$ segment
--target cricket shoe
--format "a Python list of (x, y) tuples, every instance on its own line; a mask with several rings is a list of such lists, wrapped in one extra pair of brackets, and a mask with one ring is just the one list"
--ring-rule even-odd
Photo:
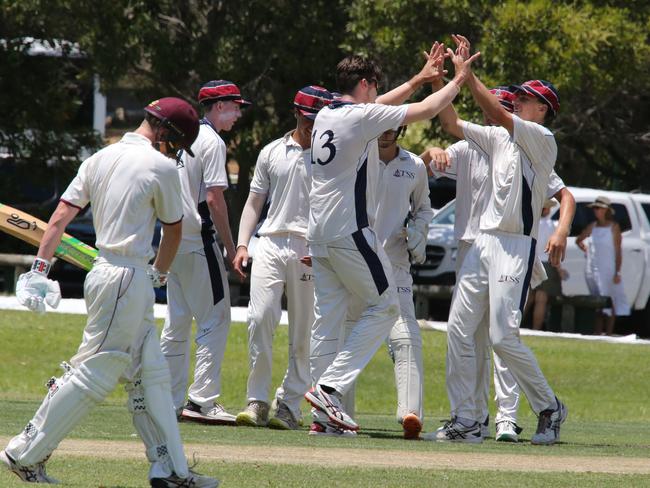
[(59, 481), (50, 477), (46, 474), (45, 462), (38, 463), (30, 466), (22, 466), (12, 458), (4, 450), (0, 452), (0, 462), (6, 466), (8, 470), (17, 475), (22, 481), (30, 483), (58, 484)]
[(223, 406), (215, 402), (212, 406), (206, 407), (202, 407), (189, 399), (181, 413), (181, 419), (185, 421), (192, 421), (206, 424), (219, 425), (236, 425), (236, 417), (233, 415), (227, 412)]
[(515, 423), (509, 420), (504, 420), (497, 422), (496, 427), (496, 431), (495, 440), (498, 442), (511, 442), (515, 443), (518, 442), (518, 435), (524, 430)]
[(173, 472), (171, 476), (162, 478), (151, 478), (150, 481), (151, 488), (217, 488), (220, 483), (217, 479), (197, 473), (190, 469), (189, 474), (186, 478), (180, 478)]
[(300, 426), (299, 420), (295, 418), (288, 406), (283, 402), (279, 400), (275, 415), (269, 420), (268, 425), (270, 429), (287, 430), (297, 430)]
[(556, 398), (556, 410), (548, 409), (540, 412), (538, 419), (538, 424), (536, 432), (531, 439), (531, 443), (537, 445), (550, 445), (559, 441), (560, 437), (560, 426), (566, 419), (568, 415), (568, 410), (566, 406)]
[(236, 422), (238, 426), (243, 426), (264, 427), (268, 425), (269, 406), (266, 402), (258, 400), (254, 400), (249, 402), (245, 410), (237, 415)]
[(323, 423), (318, 421), (314, 421), (311, 425), (309, 430), (308, 435), (315, 436), (329, 436), (352, 437), (356, 437), (358, 432), (354, 431), (340, 428), (339, 426), (331, 422)]
[(340, 398), (334, 393), (327, 393), (320, 385), (316, 385), (305, 394), (305, 399), (315, 408), (326, 414), (330, 420), (344, 430), (350, 430), (355, 431), (360, 428), (349, 415), (343, 410)]
[(455, 417), (450, 420), (445, 422), (445, 424), (434, 432), (422, 435), (422, 439), (426, 440), (444, 442), (483, 443), (483, 438), (481, 434), (481, 427), (479, 422), (475, 422), (472, 426), (466, 426), (460, 422)]
[(420, 433), (422, 430), (422, 423), (418, 416), (412, 413), (410, 413), (403, 417), (401, 421), (402, 426), (403, 430), (403, 435), (404, 439), (411, 440), (418, 440)]
[(489, 413), (486, 417), (484, 422), (480, 424), (481, 430), (481, 434), (484, 439), (490, 436), (489, 422), (490, 418)]

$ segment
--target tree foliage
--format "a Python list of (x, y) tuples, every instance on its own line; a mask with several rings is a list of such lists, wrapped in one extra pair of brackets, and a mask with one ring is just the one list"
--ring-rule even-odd
[[(647, 155), (650, 142), (648, 99), (650, 59), (648, 2), (601, 0), (582, 1), (392, 0), (315, 0), (308, 2), (285, 0), (248, 0), (240, 2), (221, 0), (114, 0), (110, 3), (82, 0), (0, 0), (3, 21), (0, 25), (0, 80), (1, 98), (0, 144), (32, 161), (79, 162), (79, 149), (95, 142), (86, 131), (70, 131), (70, 123), (91, 75), (100, 74), (104, 91), (126, 86), (142, 104), (161, 96), (176, 95), (194, 103), (198, 87), (207, 80), (221, 78), (236, 81), (254, 104), (230, 135), (230, 154), (241, 166), (240, 189), (231, 195), (235, 209), (242, 205), (248, 189), (248, 174), (262, 146), (294, 126), (290, 103), (297, 89), (307, 84), (322, 84), (333, 89), (334, 67), (339, 59), (353, 51), (379, 59), (387, 76), (384, 86), (393, 86), (409, 78), (421, 66), (421, 54), (435, 39), (450, 42), (450, 33), (464, 33), (483, 54), (477, 73), (489, 85), (541, 77), (553, 81), (561, 92), (561, 112), (554, 125), (560, 148), (558, 168), (567, 183), (609, 188), (650, 190), (650, 167)], [(27, 37), (49, 40), (65, 39), (76, 43), (87, 56), (84, 60), (67, 59), (36, 68), (18, 41)], [(418, 151), (429, 142), (444, 142), (436, 121), (409, 134)], [(456, 104), (462, 116), (476, 120), (480, 115), (465, 90)]]

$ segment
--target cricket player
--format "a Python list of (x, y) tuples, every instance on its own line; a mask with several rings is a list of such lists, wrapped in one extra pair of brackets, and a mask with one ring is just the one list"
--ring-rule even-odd
[[(484, 153), (490, 167), (490, 186), (487, 206), (480, 218), (479, 233), (467, 252), (458, 275), (454, 300), (448, 324), (447, 387), (453, 417), (444, 426), (424, 438), (442, 441), (482, 442), (480, 420), (477, 416), (477, 374), (475, 333), (485, 313), (489, 313), (489, 337), (494, 350), (512, 374), (539, 418), (537, 430), (532, 439), (532, 444), (554, 444), (559, 438), (560, 426), (567, 417), (566, 407), (557, 398), (543, 375), (533, 354), (519, 339), (519, 325), (533, 270), (538, 223), (557, 154), (557, 147), (552, 133), (542, 125), (553, 117), (559, 109), (559, 98), (553, 84), (535, 79), (517, 87), (517, 97), (514, 103), (514, 114), (510, 114), (472, 72), (467, 81), (473, 97), (482, 109), (498, 126), (483, 126), (463, 121), (449, 111), (443, 114), (443, 126), (450, 134), (467, 140), (474, 149)], [(450, 54), (455, 64), (458, 58), (469, 59), (469, 43), (463, 36), (453, 36), (458, 50)]]
[[(178, 169), (181, 182), (184, 218), (183, 234), (178, 253), (171, 267), (167, 286), (168, 308), (161, 339), (161, 348), (167, 360), (172, 377), (172, 391), (175, 407), (183, 420), (212, 424), (235, 424), (235, 416), (227, 412), (217, 400), (221, 392), (221, 366), (225, 350), (231, 320), (229, 288), (222, 253), (215, 239), (215, 228), (225, 248), (227, 258), (231, 263), (235, 256), (235, 248), (231, 234), (224, 192), (228, 187), (226, 164), (226, 145), (218, 133), (231, 130), (234, 124), (241, 116), (240, 108), (251, 104), (242, 98), (239, 88), (231, 81), (217, 80), (203, 84), (198, 93), (198, 100), (206, 113), (200, 122), (199, 134), (192, 147), (192, 154), (184, 150), (179, 159)], [(193, 317), (196, 321), (196, 359), (193, 382), (187, 390)], [(186, 390), (188, 398), (185, 404)]]
[[(248, 198), (242, 213), (239, 230), (235, 268), (240, 274), (249, 258), (248, 246), (266, 201), (271, 200), (266, 219), (258, 232), (260, 238), (256, 246), (251, 275), (250, 296), (248, 311), (249, 357), (250, 371), (247, 386), (247, 408), (236, 416), (238, 425), (267, 426), (278, 429), (298, 429), (302, 418), (300, 403), (310, 386), (309, 363), (309, 344), (311, 329), (314, 320), (313, 309), (314, 295), (312, 270), (304, 261), (308, 254), (306, 236), (309, 213), (309, 191), (311, 184), (307, 166), (310, 162), (311, 133), (316, 114), (333, 100), (330, 92), (319, 86), (306, 86), (296, 93), (293, 103), (296, 128), (263, 148), (257, 160)], [(286, 292), (289, 323), (289, 364), (282, 383), (275, 393), (277, 408), (270, 420), (268, 399), (271, 382), (273, 336), (281, 315), (282, 292)]]
[[(348, 56), (337, 65), (337, 85), (343, 96), (317, 114), (312, 133), (312, 180), (308, 234), (315, 281), (315, 320), (312, 330), (310, 361), (313, 388), (304, 396), (320, 414), (316, 414), (312, 427), (333, 425), (343, 430), (355, 432), (359, 425), (342, 409), (341, 399), (388, 335), (399, 315), (399, 306), (391, 264), (370, 224), (368, 212), (374, 191), (368, 181), (369, 161), (378, 152), (376, 139), (387, 130), (416, 121), (432, 118), (455, 97), (469, 72), (469, 67), (478, 54), (468, 59), (456, 58), (454, 79), (441, 90), (420, 102), (406, 105), (388, 106), (375, 103), (381, 71), (374, 62), (358, 56)], [(338, 347), (350, 294), (363, 302), (362, 313), (343, 345)], [(439, 76), (443, 76), (444, 46), (438, 45), (434, 54)]]
[[(125, 134), (120, 141), (97, 152), (82, 163), (77, 175), (69, 185), (50, 220), (31, 271), (20, 276), (16, 292), (19, 302), (32, 310), (45, 311), (45, 303), (56, 307), (60, 298), (58, 283), (47, 279), (51, 260), (65, 228), (83, 207), (92, 203), (99, 255), (85, 280), (84, 293), (88, 316), (81, 345), (70, 363), (61, 363), (65, 374), (48, 382), (48, 394), (33, 418), (19, 435), (13, 438), (0, 456), (0, 461), (24, 481), (38, 483), (57, 483), (46, 474), (45, 463), (64, 437), (123, 380), (129, 393), (128, 407), (133, 416), (133, 423), (146, 447), (146, 455), (151, 464), (149, 475), (151, 485), (158, 487), (217, 487), (218, 480), (196, 474), (189, 469), (183, 450), (171, 396), (169, 371), (159, 346), (153, 314), (154, 295), (153, 286), (163, 285), (181, 238), (183, 215), (175, 156), (180, 149), (191, 152), (190, 146), (198, 134), (198, 118), (194, 109), (184, 101), (174, 98), (163, 98), (150, 103), (145, 109), (145, 119), (136, 131)], [(151, 244), (156, 217), (161, 220), (165, 231), (153, 266), (147, 264), (153, 255)]]
[[(423, 383), (422, 338), (415, 314), (412, 288), (413, 282), (410, 270), (411, 262), (422, 264), (426, 258), (426, 244), (429, 224), (433, 216), (430, 201), (426, 166), (419, 157), (399, 146), (396, 141), (406, 130), (405, 125), (385, 131), (378, 139), (379, 159), (379, 185), (377, 189), (377, 207), (374, 230), (388, 257), (392, 267), (400, 309), (400, 313), (389, 334), (387, 343), (394, 365), (395, 382), (397, 389), (397, 420), (402, 426), (404, 439), (417, 439), (422, 428), (423, 418)], [(344, 397), (345, 410), (351, 414), (354, 410), (354, 387)], [(346, 330), (358, 319), (358, 313), (350, 312), (346, 321)], [(350, 309), (361, 308), (362, 302), (351, 300)]]
[[(458, 243), (458, 250), (456, 260), (456, 275), (458, 275), (465, 256), (479, 232), (479, 220), (487, 205), (489, 184), (489, 164), (482, 153), (472, 148), (467, 141), (461, 140), (444, 150), (436, 148), (427, 149), (421, 156), (424, 162), (430, 165), (431, 170), (436, 177), (446, 176), (456, 181), (456, 207), (454, 227), (454, 233)], [(494, 380), (497, 404), (496, 431), (495, 440), (505, 442), (517, 442), (521, 429), (517, 424), (517, 416), (520, 394), (519, 386), (498, 356), (494, 353)], [(562, 259), (566, 248), (566, 241), (575, 210), (575, 200), (560, 178), (552, 171), (546, 196), (555, 196), (563, 202), (560, 212), (560, 224), (553, 233), (547, 235), (540, 247), (556, 259)], [(477, 417), (480, 421), (483, 439), (489, 435), (489, 420), (488, 407), (490, 364), (490, 349), (488, 333), (488, 318), (486, 314), (475, 335), (477, 360)], [(508, 87), (502, 86), (490, 90), (507, 112), (513, 113), (516, 95)], [(485, 125), (493, 125), (492, 121), (484, 114)], [(434, 89), (439, 89), (442, 84), (435, 83)], [(445, 112), (454, 109), (450, 106)]]

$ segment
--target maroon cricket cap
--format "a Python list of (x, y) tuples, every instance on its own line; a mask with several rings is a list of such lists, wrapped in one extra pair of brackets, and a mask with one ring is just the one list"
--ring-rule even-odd
[(510, 88), (515, 92), (522, 92), (535, 97), (540, 101), (548, 106), (552, 110), (553, 115), (557, 115), (560, 107), (558, 91), (552, 83), (544, 80), (529, 80), (520, 85), (512, 85)]
[(194, 156), (191, 147), (199, 132), (199, 119), (196, 110), (188, 103), (181, 99), (173, 97), (166, 97), (152, 102), (143, 109), (150, 114), (161, 120), (161, 125), (170, 130), (170, 142), (179, 144), (190, 156)]
[(315, 119), (317, 114), (324, 106), (328, 105), (332, 102), (333, 98), (332, 94), (326, 89), (322, 87), (314, 85), (310, 85), (299, 90), (296, 94), (294, 100), (294, 106), (302, 115), (311, 120)]
[(198, 101), (205, 106), (220, 101), (232, 101), (239, 104), (243, 107), (251, 105), (251, 102), (243, 99), (240, 90), (235, 83), (225, 80), (215, 80), (205, 83), (200, 89), (198, 95)]
[(513, 103), (516, 97), (515, 93), (512, 92), (509, 87), (505, 86), (499, 86), (492, 89), (489, 92), (496, 96), (500, 103), (507, 111), (511, 113), (514, 111), (514, 107)]

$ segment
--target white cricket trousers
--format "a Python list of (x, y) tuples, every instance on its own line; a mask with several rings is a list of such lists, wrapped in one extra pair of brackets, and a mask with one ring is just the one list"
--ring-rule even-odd
[(250, 294), (250, 299), (248, 308), (249, 360), (250, 371), (247, 386), (247, 401), (259, 400), (268, 403), (269, 392), (272, 378), (272, 350), (274, 333), (281, 317), (281, 304), (283, 293), (286, 292), (288, 317), (289, 363), (282, 383), (274, 397), (286, 404), (296, 418), (301, 418), (300, 404), (310, 385), (309, 354), (311, 327), (314, 320), (314, 298), (313, 275), (312, 268), (298, 261), (308, 255), (307, 240), (293, 233), (259, 237), (252, 263)]
[[(483, 422), (488, 415), (489, 410), (491, 347), (489, 340), (489, 318), (486, 310), (475, 333), (477, 372), (477, 388), (475, 394), (477, 411), (476, 418)], [(495, 398), (497, 406), (496, 422), (507, 420), (516, 424), (520, 398), (520, 390), (513, 376), (497, 354), (493, 352), (494, 368), (494, 374)], [(459, 240), (456, 264), (456, 276), (460, 276), (460, 269), (467, 253), (473, 243), (469, 241)], [(452, 307), (456, 294), (454, 293), (452, 300)], [(452, 417), (458, 413), (451, 411)]]
[[(397, 392), (397, 402), (396, 417), (399, 422), (407, 415), (413, 413), (417, 415), (420, 420), (424, 419), (423, 400), (423, 390), (424, 376), (422, 354), (422, 341), (421, 332), (415, 314), (412, 286), (413, 282), (410, 271), (399, 267), (393, 267), (393, 270), (400, 310), (399, 316), (390, 331), (387, 342), (394, 364), (394, 373)], [(346, 321), (346, 334), (350, 333), (363, 310), (359, 300), (352, 298)], [(355, 385), (353, 385), (343, 399), (344, 410), (350, 415), (354, 417), (355, 407)]]
[(196, 319), (196, 360), (193, 383), (189, 387), (188, 396), (191, 401), (203, 407), (211, 407), (221, 392), (221, 368), (231, 322), (230, 297), (225, 267), (220, 249), (215, 242), (206, 242), (205, 248), (193, 252), (176, 256), (169, 272), (167, 286), (167, 313), (161, 337), (161, 348), (167, 360), (172, 378), (172, 392), (175, 408), (179, 409), (183, 407), (187, 390), (191, 345), (192, 319)]
[[(312, 249), (318, 249), (312, 258), (315, 289), (315, 319), (311, 334), (310, 363), (312, 382), (333, 388), (340, 394), (344, 395), (388, 335), (399, 315), (399, 307), (391, 265), (381, 245), (370, 228), (365, 228), (346, 237)], [(339, 339), (344, 334), (343, 327), (351, 294), (364, 304), (360, 317), (339, 349)]]
[(477, 366), (475, 334), (485, 313), (489, 318), (489, 337), (494, 350), (508, 368), (527, 397), (535, 414), (555, 406), (555, 395), (545, 379), (533, 354), (519, 339), (519, 329), (523, 307), (532, 273), (535, 254), (535, 240), (528, 236), (500, 233), (480, 233), (465, 256), (457, 282), (454, 299), (448, 322), (447, 387), (452, 412), (459, 417), (479, 421), (483, 420), (476, 417), (477, 407)]
[[(110, 392), (103, 389), (113, 380), (111, 390), (117, 385), (117, 381), (131, 382), (139, 375), (142, 343), (147, 333), (155, 329), (153, 313), (154, 294), (150, 279), (146, 273), (146, 261), (112, 256), (108, 259), (104, 255), (96, 259), (93, 269), (87, 274), (84, 284), (84, 296), (87, 309), (87, 322), (83, 332), (83, 338), (77, 352), (69, 361), (73, 368), (85, 367), (85, 386), (81, 389), (66, 389), (67, 409), (62, 411), (60, 402), (57, 407), (52, 406), (52, 399), (66, 376), (58, 379), (56, 384), (51, 387), (41, 406), (23, 432), (12, 439), (6, 449), (7, 453), (19, 462), (29, 465), (46, 460), (59, 443), (74, 427), (80, 423), (93, 406)], [(108, 366), (112, 363), (102, 362), (101, 358), (112, 353), (123, 358), (121, 366), (115, 364), (109, 369), (92, 369), (98, 358), (100, 365)], [(90, 402), (80, 391), (92, 391), (94, 400)], [(97, 378), (104, 380), (100, 387), (93, 386)], [(61, 393), (57, 393), (57, 400), (61, 400)]]

